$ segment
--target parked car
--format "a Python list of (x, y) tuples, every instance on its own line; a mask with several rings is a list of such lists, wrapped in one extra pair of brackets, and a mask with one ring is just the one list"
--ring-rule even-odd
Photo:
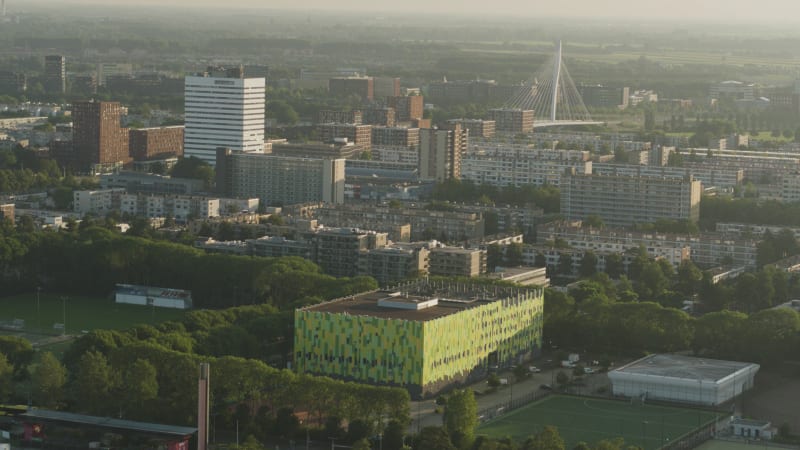
[(554, 389), (548, 384), (541, 384), (540, 387), (540, 389), (546, 390), (550, 390)]
[(595, 373), (595, 370), (593, 368), (589, 367), (585, 367), (584, 369), (584, 373), (587, 374), (591, 374)]
[(540, 373), (541, 371), (542, 370), (535, 366), (530, 366), (529, 369), (530, 372), (533, 373)]

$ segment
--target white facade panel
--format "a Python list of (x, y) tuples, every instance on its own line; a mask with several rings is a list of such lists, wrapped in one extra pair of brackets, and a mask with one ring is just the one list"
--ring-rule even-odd
[(187, 76), (185, 80), (185, 122), (184, 151), (185, 157), (195, 156), (213, 165), (216, 163), (216, 148), (221, 147), (250, 152), (262, 152), (264, 143), (265, 79), (261, 78), (230, 78)]
[(115, 301), (117, 303), (129, 304), (140, 305), (147, 305), (147, 297), (142, 296), (125, 294), (117, 293)]
[[(730, 373), (720, 378), (710, 377), (701, 370), (686, 367), (650, 365), (648, 359), (655, 356), (651, 355), (633, 363), (607, 373), (612, 385), (613, 394), (617, 396), (638, 398), (713, 406), (719, 405), (731, 400), (754, 386), (755, 376), (760, 367), (756, 364), (736, 363), (739, 367), (730, 369)], [(713, 366), (715, 360), (704, 360), (709, 362), (709, 366)], [(715, 367), (710, 367), (708, 371), (715, 371)], [(729, 362), (719, 361), (725, 365)]]

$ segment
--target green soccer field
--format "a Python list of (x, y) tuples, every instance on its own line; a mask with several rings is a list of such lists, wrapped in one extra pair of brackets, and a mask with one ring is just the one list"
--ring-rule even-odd
[(604, 439), (623, 438), (627, 444), (640, 446), (647, 450), (655, 450), (679, 437), (713, 421), (717, 418), (716, 412), (651, 405), (635, 405), (620, 401), (552, 395), (486, 423), (478, 428), (477, 434), (497, 438), (509, 436), (517, 441), (522, 441), (528, 437), (541, 431), (546, 425), (556, 426), (569, 449), (581, 441), (591, 444)]
[(110, 298), (95, 298), (46, 294), (40, 294), (38, 309), (36, 293), (0, 298), (0, 320), (5, 324), (17, 319), (25, 320), (22, 331), (55, 334), (61, 333), (61, 328), (53, 328), (57, 324), (62, 324), (66, 318), (66, 334), (76, 334), (85, 330), (104, 329), (126, 329), (137, 324), (154, 324), (169, 320), (178, 320), (184, 317), (185, 312), (181, 310), (133, 305), (117, 304)]

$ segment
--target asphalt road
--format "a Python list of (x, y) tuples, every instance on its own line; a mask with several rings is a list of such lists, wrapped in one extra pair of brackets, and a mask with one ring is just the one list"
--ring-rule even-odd
[[(508, 379), (509, 385), (502, 385), (492, 392), (486, 392), (489, 390), (486, 381), (480, 382), (467, 386), (481, 395), (475, 395), (479, 412), (508, 402), (512, 399), (540, 390), (540, 385), (545, 384), (556, 387), (555, 378), (557, 373), (562, 370), (571, 375), (571, 369), (556, 367), (551, 364), (543, 366), (536, 365), (544, 370), (539, 373), (533, 373), (527, 378), (517, 382), (511, 371), (505, 371), (498, 374), (500, 378)], [(426, 426), (442, 426), (442, 414), (434, 412), (437, 406), (434, 399), (418, 401), (412, 401), (410, 406), (412, 421), (407, 432), (414, 434)], [(574, 386), (571, 392), (579, 394), (586, 394), (593, 393), (602, 386), (610, 387), (607, 375), (599, 373), (583, 376), (583, 386)], [(537, 364), (547, 364), (538, 361)]]

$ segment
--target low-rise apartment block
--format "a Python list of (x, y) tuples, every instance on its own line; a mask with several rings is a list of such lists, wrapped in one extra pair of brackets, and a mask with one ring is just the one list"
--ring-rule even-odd
[(531, 185), (558, 185), (567, 170), (574, 169), (574, 173), (591, 174), (593, 165), (588, 159), (588, 152), (569, 150), (553, 150), (531, 149), (526, 146), (482, 145), (471, 147), (461, 160), (461, 178), (477, 184), (486, 184), (499, 187)]
[(347, 139), (347, 141), (358, 145), (364, 145), (368, 147), (371, 145), (372, 125), (339, 124), (331, 123), (326, 123), (317, 125), (317, 130), (319, 138), (323, 143), (332, 143), (339, 139)]
[(124, 171), (110, 174), (105, 174), (100, 176), (100, 184), (103, 189), (122, 188), (129, 192), (145, 192), (156, 193), (189, 195), (202, 191), (204, 187), (203, 181), (195, 179), (181, 178), (175, 178), (167, 176)]
[(73, 192), (73, 210), (82, 216), (90, 213), (100, 216), (104, 216), (110, 212), (120, 210), (121, 198), (126, 193), (125, 189), (115, 188), (110, 189), (90, 190), (77, 190)]
[(429, 254), (430, 264), (429, 270), (431, 275), (436, 275), (452, 277), (475, 277), (487, 272), (487, 256), (486, 251), (475, 249), (467, 249), (451, 247), (437, 247), (431, 249)]
[(384, 107), (378, 107), (374, 108), (367, 108), (363, 110), (363, 124), (392, 127), (396, 126), (396, 122), (397, 122), (394, 108)]
[(532, 133), (534, 124), (534, 110), (510, 109), (490, 109), (488, 119), (495, 122), (495, 128), (498, 133), (523, 134)]
[(424, 97), (416, 94), (411, 96), (396, 96), (386, 97), (386, 106), (390, 107), (395, 109), (395, 114), (397, 122), (409, 122), (422, 119), (424, 112)]
[(369, 250), (361, 260), (360, 274), (372, 276), (382, 286), (429, 273), (429, 250), (423, 246), (386, 246), (388, 247)]
[(683, 168), (724, 168), (737, 170), (742, 168), (745, 178), (754, 180), (771, 179), (789, 176), (800, 171), (800, 158), (797, 154), (780, 152), (734, 150), (718, 151), (712, 151), (712, 157), (706, 157), (708, 149), (690, 149), (688, 156), (683, 151)]
[(788, 230), (794, 235), (796, 239), (800, 239), (800, 227), (765, 225), (741, 223), (717, 222), (716, 227), (716, 231), (724, 235), (761, 239), (766, 232), (776, 235), (784, 230)]
[(537, 227), (537, 242), (555, 241), (556, 238), (564, 240), (571, 248), (578, 250), (591, 250), (598, 253), (605, 252), (623, 253), (627, 250), (644, 247), (650, 257), (666, 259), (676, 266), (688, 257), (697, 265), (704, 268), (716, 267), (720, 265), (739, 266), (750, 268), (756, 267), (756, 257), (758, 240), (716, 233), (701, 233), (697, 235), (681, 235), (664, 233), (640, 232), (616, 229), (596, 230), (583, 228), (579, 226), (559, 224), (547, 224)]
[(692, 258), (691, 246), (683, 240), (669, 234), (636, 232), (617, 229), (594, 229), (560, 223), (548, 224), (537, 227), (537, 245), (543, 245), (549, 248), (548, 242), (553, 243), (558, 239), (562, 240), (572, 249), (578, 251), (592, 251), (598, 254), (610, 253), (623, 254), (633, 249), (644, 247), (649, 257), (656, 259), (664, 259), (677, 268), (684, 261)]
[(311, 158), (326, 159), (346, 159), (357, 158), (366, 152), (370, 151), (370, 143), (356, 144), (348, 140), (343, 139), (340, 141), (336, 141), (328, 143), (316, 142), (295, 142), (291, 143), (284, 140), (277, 140), (266, 143), (271, 147), (266, 153), (270, 153), (274, 156), (281, 156)]
[(318, 114), (318, 123), (322, 124), (329, 123), (352, 124), (359, 125), (363, 123), (363, 113), (359, 110), (344, 111), (334, 110), (321, 110)]
[(784, 203), (793, 203), (800, 202), (800, 174), (793, 174), (795, 175), (784, 176), (781, 181), (781, 198)]
[(325, 268), (326, 273), (339, 277), (347, 276), (351, 277), (359, 274), (359, 263), (364, 253), (371, 249), (382, 248), (387, 245), (388, 237), (386, 233), (346, 228), (339, 228), (327, 229), (323, 228), (314, 233), (313, 238), (315, 247), (316, 263)]
[(122, 194), (120, 208), (120, 212), (138, 216), (142, 216), (150, 218), (172, 217), (181, 223), (193, 218), (210, 218), (220, 216), (220, 199), (197, 196), (143, 194)]
[(462, 241), (484, 237), (485, 221), (481, 213), (434, 211), (418, 208), (392, 208), (388, 206), (360, 205), (347, 205), (335, 206), (327, 205), (314, 210), (314, 217), (327, 226), (359, 228), (388, 232), (399, 225), (411, 225), (411, 241), (419, 241), (431, 239), (439, 239), (445, 241)]
[(404, 147), (417, 149), (419, 147), (420, 135), (420, 128), (384, 127), (376, 126), (372, 128), (371, 142), (374, 147), (378, 146), (399, 147)]
[[(574, 277), (579, 276), (583, 259), (586, 254), (591, 251), (597, 260), (595, 270), (602, 273), (606, 272), (608, 256), (615, 254), (621, 256), (623, 269), (626, 274), (629, 267), (636, 257), (635, 254), (627, 253), (619, 253), (611, 251), (598, 251), (585, 249), (569, 248), (557, 248), (544, 244), (526, 245), (523, 250), (523, 260), (525, 264), (544, 264), (546, 272), (552, 275), (560, 275), (570, 277)], [(566, 271), (563, 269), (566, 264), (565, 258), (569, 258), (569, 264)]]
[(450, 124), (459, 124), (464, 129), (468, 130), (470, 138), (487, 139), (494, 137), (496, 132), (496, 122), (492, 120), (472, 119), (452, 119), (447, 122)]
[(419, 163), (419, 152), (417, 148), (400, 146), (382, 146), (373, 146), (371, 151), (372, 159), (376, 161), (391, 163), (398, 163), (410, 165), (412, 170), (417, 170)]
[(128, 193), (123, 187), (97, 190), (81, 190), (73, 192), (73, 210), (80, 215), (92, 214), (100, 216), (104, 216), (113, 211), (118, 211), (124, 214), (154, 218), (172, 217), (179, 221), (185, 221), (191, 218), (205, 218), (218, 217), (220, 213), (220, 199), (202, 196), (144, 193)]
[(509, 268), (503, 267), (497, 267), (494, 272), (488, 274), (489, 278), (510, 282), (525, 286), (536, 286), (545, 287), (549, 286), (550, 280), (547, 275), (547, 267), (534, 267), (524, 266), (522, 267), (513, 267)]
[(352, 228), (330, 228), (320, 227), (310, 231), (298, 232), (296, 238), (292, 239), (276, 236), (267, 236), (242, 242), (219, 242), (211, 240), (197, 243), (196, 246), (211, 252), (220, 252), (267, 257), (295, 256), (310, 260), (319, 265), (325, 273), (339, 277), (350, 277), (364, 275), (373, 277), (382, 285), (397, 282), (428, 273), (428, 251), (426, 242), (420, 245), (390, 245), (386, 233), (368, 231)]

